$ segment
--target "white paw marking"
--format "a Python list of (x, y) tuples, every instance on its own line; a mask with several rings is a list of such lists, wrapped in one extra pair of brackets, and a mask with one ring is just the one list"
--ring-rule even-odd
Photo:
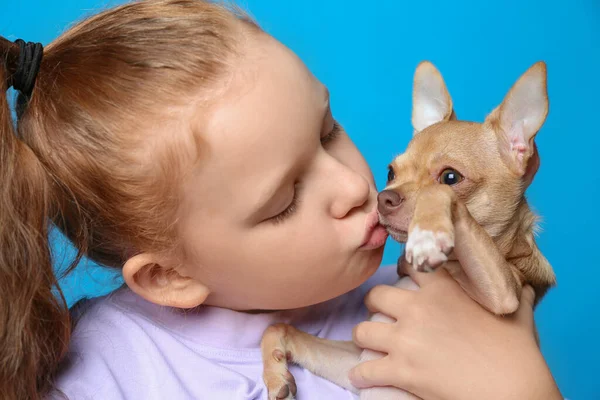
[(453, 236), (446, 232), (435, 232), (427, 230), (421, 230), (417, 224), (409, 234), (405, 249), (406, 259), (417, 271), (431, 272), (435, 268), (448, 260), (447, 255), (453, 250), (454, 244)]

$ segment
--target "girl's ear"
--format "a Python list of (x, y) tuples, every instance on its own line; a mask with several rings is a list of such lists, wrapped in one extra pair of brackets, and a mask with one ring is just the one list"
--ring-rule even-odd
[(183, 275), (164, 258), (154, 253), (141, 253), (130, 258), (125, 264), (122, 270), (123, 277), (128, 287), (137, 294), (150, 302), (161, 305), (179, 308), (191, 308), (202, 305), (210, 293), (209, 288), (202, 283), (192, 278)]

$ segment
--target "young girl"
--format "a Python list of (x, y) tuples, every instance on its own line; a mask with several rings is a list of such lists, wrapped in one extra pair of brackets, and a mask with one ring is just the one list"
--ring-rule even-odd
[[(333, 339), (349, 339), (354, 326), (367, 317), (361, 301), (370, 286), (395, 280), (395, 269), (386, 269), (365, 283), (380, 265), (385, 237), (368, 225), (375, 215), (376, 190), (371, 172), (357, 149), (331, 115), (328, 91), (287, 48), (263, 32), (242, 13), (200, 0), (154, 0), (123, 5), (81, 22), (42, 50), (39, 45), (0, 38), (0, 81), (19, 90), (16, 133), (5, 95), (0, 96), (1, 145), (0, 266), (0, 394), (7, 399), (67, 398), (74, 399), (266, 399), (259, 345), (264, 328), (275, 322), (288, 322), (312, 334)], [(79, 248), (79, 254), (121, 271), (127, 285), (108, 296), (83, 303), (74, 308), (74, 329), (53, 272), (48, 238), (51, 221)], [(350, 393), (308, 372), (293, 368), (301, 399), (352, 399)], [(410, 385), (414, 382), (388, 378), (378, 384)], [(416, 394), (429, 383), (422, 381), (414, 387)]]

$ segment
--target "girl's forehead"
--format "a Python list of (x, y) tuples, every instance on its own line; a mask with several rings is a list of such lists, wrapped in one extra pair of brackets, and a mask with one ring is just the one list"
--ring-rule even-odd
[(328, 96), (326, 88), (319, 82), (295, 54), (270, 36), (262, 34), (247, 42), (243, 56), (237, 61), (227, 90), (210, 106), (210, 110), (200, 109), (197, 130), (201, 151), (199, 173), (204, 181), (214, 181), (214, 194), (226, 189), (230, 185), (235, 185), (236, 192), (244, 191), (247, 184), (249, 192), (254, 193), (256, 183), (280, 179), (281, 172), (294, 167), (318, 144), (324, 116), (328, 108)]
[(266, 135), (274, 139), (277, 133), (291, 130), (294, 124), (310, 124), (315, 117), (315, 112), (326, 105), (324, 96), (325, 90), (323, 86), (292, 51), (273, 38), (262, 33), (249, 42), (243, 56), (235, 67), (230, 86), (225, 94), (217, 101), (209, 114), (203, 132), (209, 142), (249, 140), (253, 142)]

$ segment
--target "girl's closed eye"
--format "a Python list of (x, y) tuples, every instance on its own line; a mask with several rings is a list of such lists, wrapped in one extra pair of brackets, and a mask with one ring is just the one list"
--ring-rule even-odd
[(324, 147), (325, 146), (329, 144), (337, 138), (341, 134), (342, 130), (341, 126), (338, 122), (334, 120), (333, 125), (331, 131), (321, 138), (321, 143)]
[[(298, 207), (300, 186), (297, 182), (294, 186), (294, 191), (292, 199), (287, 207), (282, 211), (276, 215), (267, 220), (271, 222), (277, 224), (282, 222), (286, 219), (291, 216), (296, 212)], [(322, 147), (331, 144), (341, 133), (342, 129), (338, 122), (334, 120), (332, 130), (320, 139)]]
[(296, 212), (298, 204), (299, 196), (300, 191), (301, 187), (298, 183), (294, 185), (294, 190), (292, 199), (288, 206), (282, 211), (276, 215), (267, 220), (275, 224), (279, 224), (292, 215)]

